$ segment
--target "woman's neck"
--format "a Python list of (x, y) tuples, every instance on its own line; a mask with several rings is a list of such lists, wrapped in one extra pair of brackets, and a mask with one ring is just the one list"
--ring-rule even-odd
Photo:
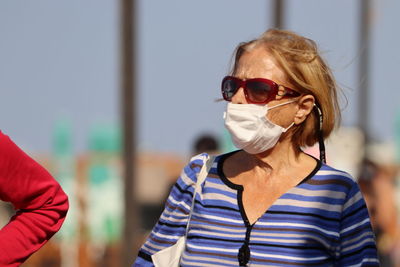
[(272, 149), (258, 154), (250, 155), (253, 159), (255, 167), (260, 167), (266, 171), (270, 168), (270, 172), (279, 173), (283, 170), (287, 170), (299, 164), (302, 160), (304, 155), (300, 148), (295, 147), (291, 141), (287, 138), (277, 143)]

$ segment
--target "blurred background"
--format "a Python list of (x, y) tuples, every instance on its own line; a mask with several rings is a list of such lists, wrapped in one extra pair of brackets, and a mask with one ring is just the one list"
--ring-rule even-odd
[[(399, 0), (338, 0), (334, 1), (256, 0), (251, 1), (225, 0), (212, 1), (158, 0), (17, 1), (3, 0), (0, 4), (0, 129), (29, 154), (48, 169), (68, 193), (71, 207), (63, 228), (37, 253), (22, 266), (129, 266), (136, 257), (137, 249), (159, 216), (169, 189), (187, 160), (198, 151), (226, 152), (234, 149), (224, 128), (222, 116), (226, 103), (214, 101), (220, 97), (220, 81), (228, 72), (233, 51), (238, 43), (255, 38), (270, 27), (289, 29), (316, 41), (332, 69), (343, 92), (341, 99), (343, 118), (341, 126), (326, 143), (329, 164), (347, 171), (357, 178), (366, 198), (376, 235), (383, 266), (400, 266), (400, 235), (398, 219), (400, 200), (400, 186), (398, 180), (398, 165), (400, 158), (400, 92), (398, 88), (400, 35), (397, 35)], [(5, 203), (1, 203), (0, 222), (3, 226), (15, 211)], [(313, 155), (318, 147), (306, 149)]]

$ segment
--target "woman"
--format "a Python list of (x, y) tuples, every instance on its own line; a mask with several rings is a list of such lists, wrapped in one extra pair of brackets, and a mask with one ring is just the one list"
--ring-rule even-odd
[(11, 203), (17, 211), (15, 215), (11, 218), (7, 225), (0, 229), (0, 266), (20, 266), (28, 257), (39, 249), (59, 230), (65, 219), (69, 207), (68, 198), (58, 183), (48, 172), (25, 153), (7, 136), (0, 132), (0, 200)]
[[(231, 75), (224, 78), (222, 84), (222, 96), (228, 102), (225, 117), (225, 125), (229, 131), (236, 146), (241, 150), (217, 156), (196, 200), (189, 226), (186, 245), (181, 261), (183, 266), (379, 266), (374, 239), (365, 203), (355, 180), (346, 173), (325, 165), (324, 158), (323, 138), (327, 138), (340, 118), (337, 96), (337, 86), (330, 70), (319, 54), (314, 42), (289, 31), (269, 30), (259, 38), (238, 46)], [(184, 234), (191, 203), (191, 197), (197, 176), (206, 155), (200, 155), (193, 158), (185, 168), (170, 194), (164, 211), (147, 241), (140, 250), (135, 266), (152, 266), (151, 255), (174, 244), (178, 238)], [(314, 145), (317, 141), (320, 145), (322, 162), (304, 153), (301, 148)]]

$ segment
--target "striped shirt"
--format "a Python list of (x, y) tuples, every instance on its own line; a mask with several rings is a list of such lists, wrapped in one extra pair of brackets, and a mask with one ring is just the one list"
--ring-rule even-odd
[[(223, 161), (232, 153), (217, 156), (203, 184), (200, 194), (196, 195), (185, 248), (181, 261), (181, 266), (239, 266), (238, 255), (240, 248), (247, 244), (250, 256), (247, 266), (379, 266), (375, 242), (366, 205), (357, 184), (350, 175), (323, 164), (319, 160), (315, 169), (303, 181), (280, 196), (254, 224), (249, 224), (243, 206), (242, 200), (243, 186), (231, 183), (222, 172)], [(160, 250), (175, 244), (179, 237), (184, 235), (197, 177), (207, 155), (203, 154), (194, 157), (184, 169), (171, 191), (162, 214), (147, 240), (140, 250), (134, 266), (154, 266), (150, 256)]]

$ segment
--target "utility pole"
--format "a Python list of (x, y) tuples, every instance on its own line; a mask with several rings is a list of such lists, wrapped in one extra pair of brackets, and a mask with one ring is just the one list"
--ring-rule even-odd
[(285, 4), (285, 0), (273, 0), (273, 7), (272, 9), (274, 13), (273, 16), (273, 27), (278, 29), (282, 29), (284, 26), (284, 14)]
[(136, 99), (135, 94), (136, 71), (135, 67), (136, 57), (136, 44), (135, 40), (136, 32), (136, 26), (134, 13), (136, 10), (136, 0), (120, 0), (120, 42), (121, 84), (121, 106), (122, 138), (123, 142), (122, 147), (124, 187), (124, 212), (123, 239), (121, 251), (121, 266), (131, 266), (135, 257), (137, 246), (137, 242), (138, 229), (140, 228), (138, 206), (134, 193), (134, 177), (136, 160), (135, 159), (135, 142), (136, 138), (135, 129), (136, 120), (134, 99)]
[(359, 64), (358, 81), (359, 85), (358, 96), (359, 96), (358, 101), (359, 101), (358, 106), (359, 107), (358, 114), (358, 120), (359, 126), (363, 132), (365, 136), (365, 143), (368, 143), (370, 141), (369, 122), (369, 106), (370, 97), (369, 70), (370, 40), (370, 35), (371, 13), (372, 12), (370, 0), (359, 0), (360, 6), (360, 12), (359, 45), (360, 57)]

